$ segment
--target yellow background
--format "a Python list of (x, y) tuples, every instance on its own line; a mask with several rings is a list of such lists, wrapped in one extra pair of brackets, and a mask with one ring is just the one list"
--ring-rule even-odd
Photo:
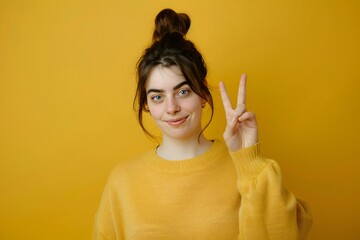
[(360, 239), (359, 221), (360, 211), (360, 159), (359, 155), (360, 115), (359, 97), (360, 83), (360, 2), (356, 0), (336, 1), (332, 0), (306, 1), (265, 0), (247, 1), (232, 0), (210, 1), (166, 0), (116, 1), (75, 0), (55, 1), (0, 0), (0, 240), (40, 239), (49, 240), (90, 239), (94, 216), (108, 175), (117, 162), (152, 148), (155, 144), (145, 137), (138, 126), (132, 107), (135, 84), (135, 65), (144, 48), (150, 43), (155, 15), (163, 8), (170, 7), (189, 14), (193, 22), (187, 37), (194, 41), (204, 56), (209, 67), (208, 78), (217, 102), (215, 117), (211, 126), (206, 133), (209, 138), (221, 138), (225, 122), (217, 88), (218, 80), (224, 80), (234, 100), (236, 95), (239, 76), (244, 72), (248, 73), (248, 109), (257, 113), (263, 154), (280, 162), (284, 176), (284, 184), (297, 195), (306, 199), (312, 207), (314, 223), (309, 239)]

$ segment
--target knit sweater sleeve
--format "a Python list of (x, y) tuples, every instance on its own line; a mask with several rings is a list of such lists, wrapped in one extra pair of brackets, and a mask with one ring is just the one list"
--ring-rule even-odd
[(230, 153), (236, 168), (238, 179), (237, 186), (242, 198), (239, 213), (239, 240), (281, 239), (294, 240), (306, 239), (312, 224), (312, 217), (308, 206), (305, 201), (296, 198), (293, 194), (283, 187), (281, 173), (279, 166), (275, 161), (261, 157), (259, 143), (250, 147), (234, 152)]
[(96, 214), (95, 219), (94, 227), (92, 235), (92, 240), (112, 240), (119, 239), (121, 238), (116, 238), (115, 221), (114, 223), (113, 212), (113, 200), (111, 194), (112, 196), (111, 186), (110, 182), (108, 182), (104, 190), (102, 198), (100, 204), (99, 208)]

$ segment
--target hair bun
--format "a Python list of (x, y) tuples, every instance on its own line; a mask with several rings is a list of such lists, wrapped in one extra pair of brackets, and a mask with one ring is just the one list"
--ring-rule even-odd
[(159, 12), (155, 19), (155, 29), (153, 35), (153, 42), (158, 41), (163, 38), (162, 37), (168, 33), (176, 32), (180, 33), (184, 36), (186, 35), (190, 27), (191, 21), (188, 15), (184, 13), (176, 13), (174, 10), (170, 9), (163, 9), (163, 10)]

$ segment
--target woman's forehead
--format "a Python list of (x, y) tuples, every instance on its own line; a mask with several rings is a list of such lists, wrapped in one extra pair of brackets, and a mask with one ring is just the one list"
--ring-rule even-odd
[(169, 87), (171, 88), (181, 82), (186, 81), (186, 80), (179, 67), (175, 65), (169, 67), (165, 67), (161, 65), (157, 65), (152, 69), (146, 82), (146, 88), (165, 88)]

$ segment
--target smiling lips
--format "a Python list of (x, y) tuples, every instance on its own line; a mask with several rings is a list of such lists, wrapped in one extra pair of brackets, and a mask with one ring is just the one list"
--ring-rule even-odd
[(172, 126), (178, 126), (185, 122), (188, 117), (187, 115), (186, 117), (174, 119), (165, 120), (166, 123)]

